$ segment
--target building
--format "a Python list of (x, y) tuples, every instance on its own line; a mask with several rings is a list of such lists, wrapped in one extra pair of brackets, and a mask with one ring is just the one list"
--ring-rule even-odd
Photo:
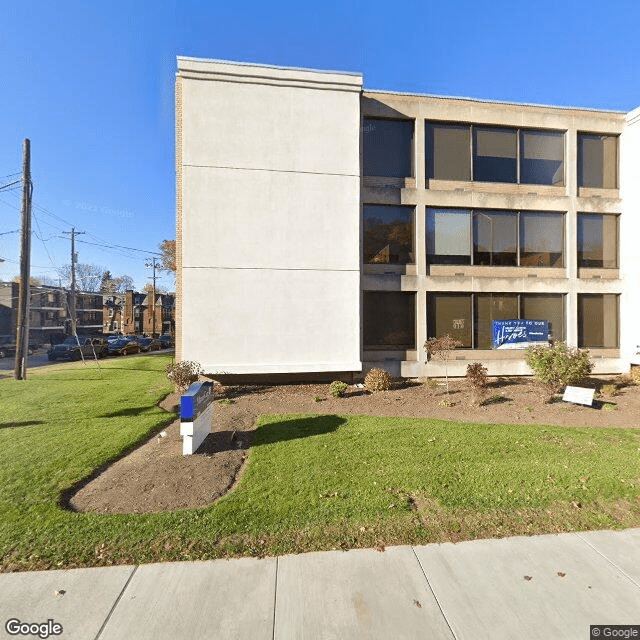
[[(30, 298), (29, 339), (31, 344), (42, 344), (62, 341), (71, 332), (70, 313), (70, 293), (66, 288), (44, 285), (31, 285), (30, 290)], [(79, 335), (102, 333), (102, 320), (103, 298), (102, 294), (91, 292), (76, 292), (76, 330)], [(0, 282), (0, 335), (11, 335), (15, 337), (18, 310), (19, 284), (15, 282)]]
[(637, 295), (640, 273), (634, 245), (640, 229), (640, 108), (629, 113), (365, 90), (362, 75), (178, 57), (176, 90), (177, 242), (177, 358), (199, 361), (208, 373), (249, 374), (318, 374), (362, 372), (379, 365), (397, 376), (441, 375), (441, 363), (426, 360), (425, 340), (448, 333), (462, 341), (448, 372), (463, 376), (470, 361), (483, 361), (491, 375), (529, 373), (521, 350), (491, 349), (493, 320), (545, 320), (550, 336), (590, 350), (598, 373), (627, 372), (640, 342)]
[(167, 293), (157, 293), (154, 306), (152, 299), (152, 295), (147, 292), (140, 293), (128, 290), (123, 294), (105, 295), (104, 300), (103, 317), (104, 333), (140, 334), (144, 333), (150, 335), (173, 334), (175, 330), (175, 295)]

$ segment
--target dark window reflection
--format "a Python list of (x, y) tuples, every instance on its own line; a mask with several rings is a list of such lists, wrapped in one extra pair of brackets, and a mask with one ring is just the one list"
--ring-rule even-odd
[(517, 179), (517, 141), (515, 129), (490, 128), (474, 127), (473, 177), (474, 181), (515, 183)]
[(416, 345), (415, 314), (415, 294), (402, 292), (382, 292), (364, 291), (363, 296), (363, 340), (365, 349), (414, 349)]
[(364, 263), (405, 264), (415, 262), (414, 249), (414, 208), (410, 207), (383, 205), (363, 205), (363, 231)]
[(392, 120), (365, 118), (363, 122), (363, 170), (365, 176), (390, 177), (410, 177), (412, 173), (412, 165), (411, 161), (414, 126), (412, 121)]

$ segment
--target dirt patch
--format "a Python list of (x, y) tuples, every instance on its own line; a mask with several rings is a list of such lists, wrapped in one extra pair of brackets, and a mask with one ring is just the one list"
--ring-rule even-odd
[[(212, 421), (212, 432), (194, 456), (183, 456), (178, 420), (164, 430), (166, 436), (156, 435), (125, 457), (114, 463), (70, 498), (69, 505), (73, 510), (106, 513), (144, 513), (206, 506), (231, 490), (241, 473), (253, 438), (256, 419), (262, 414), (349, 414), (408, 417), (422, 417), (471, 422), (521, 424), (546, 424), (572, 426), (640, 428), (640, 387), (623, 385), (613, 397), (597, 397), (594, 408), (572, 405), (558, 400), (549, 404), (543, 390), (533, 380), (522, 378), (499, 378), (491, 382), (485, 403), (481, 406), (473, 406), (473, 395), (463, 379), (450, 381), (448, 395), (443, 382), (420, 384), (408, 382), (396, 384), (392, 390), (370, 394), (361, 388), (350, 385), (345, 398), (332, 398), (327, 384), (228, 387), (216, 394), (216, 407)], [(178, 398), (174, 393), (159, 404), (166, 410), (176, 410)], [(612, 382), (612, 378), (591, 380), (594, 387)]]

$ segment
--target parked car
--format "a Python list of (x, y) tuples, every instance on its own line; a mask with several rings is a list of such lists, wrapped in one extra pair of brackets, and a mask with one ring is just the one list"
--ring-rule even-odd
[[(9, 357), (15, 356), (16, 350), (16, 341), (15, 337), (8, 335), (0, 336), (0, 358)], [(28, 351), (28, 355), (30, 355), (40, 347), (40, 345), (33, 343), (29, 343)]]
[(159, 350), (163, 348), (161, 343), (159, 339), (148, 337), (142, 337), (137, 339), (140, 346), (140, 350), (144, 352)]
[(167, 334), (163, 334), (158, 337), (158, 339), (160, 342), (162, 346), (162, 348), (169, 348), (174, 346), (174, 341), (171, 335)]
[(118, 338), (109, 340), (107, 346), (109, 355), (126, 355), (130, 353), (139, 353), (141, 349), (140, 345), (136, 339), (132, 337), (121, 336)]
[(81, 337), (77, 337), (70, 336), (61, 343), (53, 346), (47, 353), (49, 361), (65, 359), (74, 360), (79, 360), (82, 356), (92, 358), (95, 356), (101, 358), (107, 355), (107, 341), (103, 338)]

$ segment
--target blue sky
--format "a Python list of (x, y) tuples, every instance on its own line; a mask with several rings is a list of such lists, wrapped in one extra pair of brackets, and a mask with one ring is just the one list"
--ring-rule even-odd
[[(114, 275), (130, 274), (140, 289), (148, 280), (144, 253), (106, 247), (112, 243), (154, 252), (161, 240), (175, 236), (174, 83), (177, 55), (361, 72), (367, 88), (630, 111), (640, 104), (640, 2), (628, 1), (457, 1), (385, 3), (344, 1), (322, 3), (112, 0), (108, 1), (24, 0), (3, 4), (0, 48), (3, 72), (0, 106), (0, 187), (21, 170), (23, 139), (31, 139), (34, 214), (32, 246), (32, 274), (56, 277), (55, 267), (69, 262), (70, 244), (60, 233), (72, 227), (85, 232), (77, 246), (80, 261), (107, 267)], [(0, 192), (0, 279), (9, 279), (18, 273), (18, 233), (20, 222), (20, 189)], [(159, 284), (172, 289), (174, 278), (164, 277)]]

